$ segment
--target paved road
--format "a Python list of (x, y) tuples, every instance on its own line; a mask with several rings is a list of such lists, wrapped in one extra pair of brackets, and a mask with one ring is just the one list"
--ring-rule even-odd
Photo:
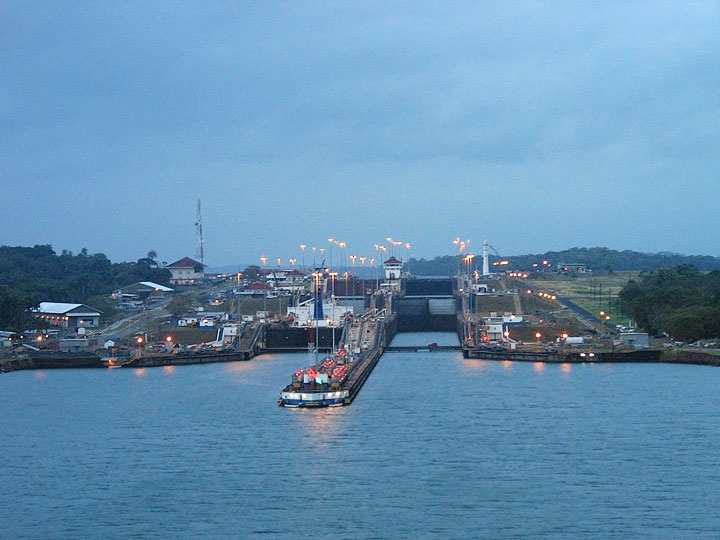
[(125, 337), (132, 336), (148, 324), (149, 321), (166, 316), (169, 314), (165, 308), (170, 301), (170, 298), (162, 300), (159, 304), (155, 304), (152, 308), (128, 316), (112, 324), (101, 331), (103, 340), (111, 340), (116, 341)]
[[(170, 315), (166, 308), (167, 304), (172, 300), (172, 296), (153, 304), (151, 308), (137, 313), (134, 313), (110, 325), (101, 331), (100, 334), (103, 340), (111, 340), (115, 341), (132, 336), (147, 326), (149, 322)], [(207, 295), (211, 297), (218, 294), (224, 290), (233, 287), (233, 282), (227, 282), (208, 288), (200, 288), (179, 294), (195, 295), (200, 294)]]

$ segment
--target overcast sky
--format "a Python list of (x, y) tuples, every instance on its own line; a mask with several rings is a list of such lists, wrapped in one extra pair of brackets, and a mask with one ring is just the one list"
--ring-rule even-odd
[(471, 251), (479, 251), (485, 238), (502, 254), (538, 253), (576, 246), (720, 255), (720, 11), (716, 2), (680, 2), (234, 2), (0, 2), (0, 245), (52, 244), (56, 250), (103, 252), (114, 261), (139, 259), (153, 248), (164, 262), (196, 255), (195, 221), (197, 198), (202, 200), (206, 264), (217, 265), (300, 257), (300, 244), (328, 247), (329, 236), (347, 242), (347, 254), (374, 256), (374, 244), (391, 237), (411, 244), (410, 256), (423, 257), (455, 253), (454, 237), (472, 238)]

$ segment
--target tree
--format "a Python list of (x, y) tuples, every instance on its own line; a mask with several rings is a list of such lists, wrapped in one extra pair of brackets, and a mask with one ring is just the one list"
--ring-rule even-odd
[(243, 270), (242, 275), (245, 279), (252, 280), (256, 280), (260, 278), (260, 267), (256, 265), (250, 265)]
[(692, 341), (704, 338), (720, 337), (720, 309), (717, 304), (720, 299), (720, 272), (714, 271), (704, 275), (694, 267), (688, 264), (670, 268), (663, 268), (650, 272), (641, 274), (641, 282), (629, 281), (619, 294), (621, 310), (632, 315), (639, 325), (651, 333), (666, 331), (680, 339)]
[(175, 296), (167, 305), (167, 309), (174, 318), (179, 318), (190, 308), (191, 302), (190, 298), (184, 294), (179, 296)]
[(23, 322), (26, 317), (26, 311), (33, 306), (30, 295), (20, 290), (7, 287), (0, 287), (0, 330), (6, 330), (17, 331), (19, 332), (23, 330)]

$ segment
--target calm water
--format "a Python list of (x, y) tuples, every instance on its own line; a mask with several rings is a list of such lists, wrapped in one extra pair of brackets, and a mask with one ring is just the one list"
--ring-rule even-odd
[[(0, 538), (554, 538), (720, 538), (720, 369), (669, 365), (553, 365), (487, 362), (463, 359), (459, 353), (429, 353), (386, 353), (352, 407), (308, 411), (277, 408), (276, 398), (294, 370), (306, 364), (307, 354), (264, 356), (245, 363), (138, 370), (62, 370), (0, 375)], [(447, 343), (452, 334), (404, 334), (396, 342), (408, 344)]]

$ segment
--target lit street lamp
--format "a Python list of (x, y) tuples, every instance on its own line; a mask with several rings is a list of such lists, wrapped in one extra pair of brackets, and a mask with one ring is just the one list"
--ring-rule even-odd
[[(356, 255), (352, 254), (348, 257), (351, 259), (353, 267), (353, 271), (352, 272), (354, 280), (353, 281), (353, 296), (355, 296), (355, 264), (357, 257)], [(346, 290), (347, 288), (347, 281), (346, 283)], [(345, 293), (346, 295), (347, 291), (347, 289)]]

